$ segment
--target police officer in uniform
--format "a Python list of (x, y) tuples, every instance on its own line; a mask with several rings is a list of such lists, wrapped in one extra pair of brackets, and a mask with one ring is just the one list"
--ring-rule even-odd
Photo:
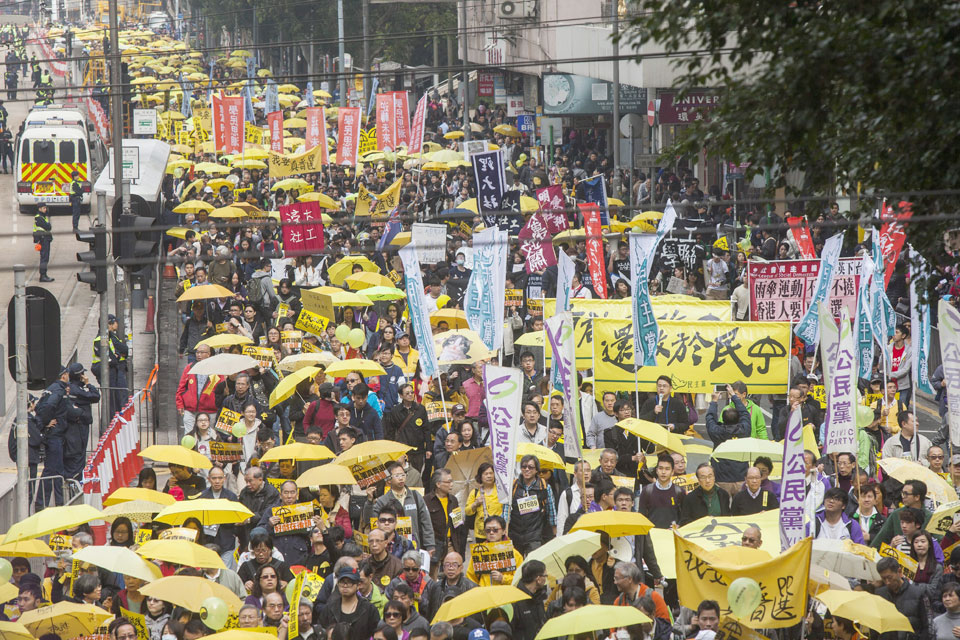
[[(118, 334), (119, 327), (116, 315), (110, 314), (108, 318), (109, 342), (109, 378), (106, 386), (109, 390), (110, 412), (111, 417), (123, 408), (129, 396), (127, 388), (126, 371), (126, 363), (128, 355), (128, 348), (123, 336)], [(93, 357), (91, 369), (103, 389), (104, 385), (102, 374), (102, 365), (100, 361), (100, 338), (99, 334), (93, 341)]]
[(31, 55), (30, 61), (31, 77), (33, 81), (33, 87), (36, 88), (39, 86), (41, 77), (41, 70), (39, 62), (37, 60), (35, 53)]
[(7, 92), (7, 98), (11, 100), (16, 100), (19, 79), (16, 69), (16, 58), (14, 58), (13, 67), (8, 63), (7, 71), (5, 73), (5, 84)]
[(53, 282), (54, 278), (47, 276), (47, 267), (50, 257), (50, 248), (52, 241), (52, 226), (50, 221), (46, 203), (40, 203), (34, 220), (33, 235), (34, 242), (39, 246), (40, 258), (39, 270), (40, 276), (39, 281), (43, 283)]
[(37, 511), (45, 507), (51, 493), (54, 497), (56, 505), (64, 505), (63, 486), (60, 477), (66, 477), (64, 465), (64, 443), (69, 425), (83, 418), (83, 411), (79, 408), (70, 394), (69, 369), (64, 368), (56, 381), (45, 390), (36, 407), (36, 415), (44, 430), (44, 437), (46, 452), (42, 477), (47, 479), (41, 482), (41, 489), (37, 494), (36, 503)]
[(88, 379), (83, 365), (75, 361), (68, 367), (69, 379), (69, 392), (76, 405), (82, 411), (82, 416), (78, 419), (69, 421), (65, 437), (63, 455), (65, 477), (80, 480), (85, 460), (85, 455), (93, 420), (92, 405), (100, 401), (100, 392)]
[(80, 230), (78, 227), (81, 210), (82, 196), (83, 192), (81, 183), (79, 179), (79, 172), (74, 170), (71, 175), (71, 181), (63, 185), (64, 191), (68, 194), (72, 210), (72, 224), (73, 232), (76, 233)]

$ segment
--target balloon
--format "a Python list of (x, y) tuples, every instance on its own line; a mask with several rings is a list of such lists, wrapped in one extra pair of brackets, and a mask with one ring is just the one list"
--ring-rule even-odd
[(287, 585), (285, 589), (285, 595), (288, 602), (293, 602), (296, 584), (296, 580), (290, 580)]
[(244, 423), (236, 423), (232, 428), (232, 433), (234, 437), (239, 438), (243, 438), (247, 433), (247, 429)]
[(10, 562), (5, 558), (0, 558), (0, 585), (7, 584), (10, 580), (12, 576), (12, 566)]
[(353, 348), (359, 348), (363, 343), (365, 336), (364, 331), (359, 328), (355, 328), (349, 331), (348, 342)]
[(226, 623), (228, 618), (229, 612), (227, 604), (221, 599), (216, 597), (209, 597), (203, 601), (199, 612), (201, 621), (209, 628), (215, 631), (222, 629)]
[(875, 415), (874, 410), (870, 407), (858, 404), (856, 412), (856, 423), (858, 428), (864, 428), (875, 420)]
[(336, 327), (335, 333), (335, 337), (342, 343), (347, 343), (350, 334), (350, 330), (348, 326), (344, 324), (342, 324)]
[(747, 619), (756, 609), (760, 605), (762, 597), (761, 589), (757, 581), (751, 578), (742, 577), (735, 580), (729, 585), (727, 595), (729, 605), (732, 613), (737, 617), (741, 619)]
[(184, 435), (181, 441), (181, 445), (186, 448), (190, 449), (194, 448), (196, 444), (196, 440), (194, 436), (188, 434)]

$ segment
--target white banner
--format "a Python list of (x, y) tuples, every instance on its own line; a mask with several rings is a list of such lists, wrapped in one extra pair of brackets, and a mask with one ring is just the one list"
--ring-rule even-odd
[(825, 302), (813, 302), (817, 312), (819, 337), (819, 345), (823, 375), (823, 383), (825, 388), (829, 388), (830, 380), (834, 370), (839, 340), (839, 329)]
[(842, 248), (843, 234), (839, 233), (826, 240), (821, 253), (821, 263), (814, 289), (811, 305), (796, 327), (795, 335), (808, 345), (817, 344), (819, 337), (819, 328), (814, 303), (826, 301)]
[(841, 307), (841, 314), (839, 330), (839, 341), (836, 348), (829, 384), (826, 389), (828, 405), (827, 409), (825, 453), (857, 453), (856, 421), (856, 398), (858, 371), (856, 354), (849, 315), (846, 307)]
[(928, 367), (930, 343), (931, 324), (930, 320), (931, 308), (929, 302), (921, 302), (917, 289), (917, 282), (921, 280), (926, 282), (929, 272), (926, 262), (920, 254), (911, 247), (909, 248), (911, 261), (911, 273), (909, 295), (911, 326), (911, 344), (912, 374), (914, 390), (931, 394), (935, 393), (930, 385)]
[(505, 287), (507, 260), (508, 233), (493, 226), (473, 235), (473, 266), (464, 298), (464, 308), (469, 328), (480, 336), (488, 350), (495, 351), (502, 348), (503, 338)]
[(556, 377), (560, 380), (564, 397), (564, 452), (566, 457), (581, 458), (580, 436), (581, 430), (579, 425), (580, 419), (579, 397), (575, 364), (575, 341), (572, 312), (566, 311), (546, 320), (544, 324), (547, 336), (553, 351), (552, 365)]
[(423, 264), (431, 265), (446, 261), (446, 224), (413, 223), (411, 229), (411, 239), (419, 248), (419, 256)]
[(404, 270), (408, 309), (412, 328), (417, 341), (417, 346), (420, 356), (420, 361), (423, 372), (427, 377), (435, 377), (438, 372), (438, 365), (433, 340), (433, 335), (425, 300), (425, 293), (417, 250), (416, 242), (411, 242), (398, 251)]
[(489, 418), (490, 447), (492, 451), (498, 497), (501, 504), (510, 504), (517, 465), (516, 460), (516, 437), (521, 418), (522, 386), (522, 372), (517, 369), (486, 364), (483, 375), (486, 406)]
[(803, 428), (800, 407), (793, 409), (789, 417), (784, 441), (782, 474), (779, 500), (780, 504), (780, 529), (781, 551), (784, 551), (805, 537), (804, 504), (806, 494), (805, 481), (806, 468), (803, 453)]
[(951, 443), (960, 444), (960, 313), (945, 300), (940, 300), (939, 305), (939, 319), (940, 345), (943, 370), (943, 379), (946, 386), (948, 411), (947, 416), (949, 423)]

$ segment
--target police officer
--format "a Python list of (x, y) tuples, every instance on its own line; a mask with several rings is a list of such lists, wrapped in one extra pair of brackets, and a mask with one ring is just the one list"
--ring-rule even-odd
[[(16, 100), (18, 84), (18, 75), (16, 70), (16, 66), (11, 67), (9, 64), (5, 73), (5, 84), (7, 92), (7, 98), (10, 100)], [(13, 65), (17, 65), (15, 61)]]
[[(110, 314), (108, 318), (109, 342), (109, 378), (106, 386), (109, 390), (110, 414), (112, 416), (119, 412), (125, 404), (129, 396), (127, 388), (126, 371), (126, 363), (128, 355), (128, 349), (125, 339), (118, 333), (119, 327), (116, 315)], [(93, 357), (91, 369), (103, 389), (104, 385), (102, 374), (102, 365), (100, 361), (100, 335), (93, 340)]]
[[(30, 393), (28, 397), (28, 463), (30, 483), (29, 488), (29, 499), (32, 500), (35, 488), (33, 481), (36, 477), (38, 466), (42, 458), (42, 449), (44, 441), (43, 430), (36, 415), (35, 410), (38, 398)], [(17, 461), (17, 435), (15, 425), (10, 431), (8, 439), (8, 453), (12, 461)]]
[(41, 481), (41, 490), (37, 492), (36, 506), (38, 511), (45, 507), (51, 493), (54, 497), (56, 505), (64, 505), (63, 487), (61, 477), (65, 477), (64, 458), (64, 440), (70, 424), (82, 419), (83, 413), (70, 394), (69, 370), (63, 367), (57, 380), (45, 390), (36, 407), (36, 415), (43, 428), (46, 452), (42, 478), (47, 478)]
[(41, 70), (39, 62), (37, 61), (36, 54), (32, 54), (30, 59), (31, 77), (33, 84), (34, 88), (38, 87), (40, 83), (41, 74)]
[(0, 162), (2, 166), (3, 173), (8, 173), (7, 168), (9, 160), (10, 173), (14, 173), (13, 144), (13, 135), (8, 126), (4, 127), (0, 133)]
[(74, 170), (71, 175), (71, 181), (63, 186), (69, 196), (69, 200), (72, 208), (72, 222), (73, 232), (76, 233), (79, 231), (78, 225), (81, 211), (82, 195), (83, 194), (82, 185), (79, 179), (79, 172)]
[(46, 203), (40, 203), (34, 220), (33, 235), (34, 242), (39, 246), (40, 258), (39, 270), (40, 276), (39, 281), (43, 283), (53, 282), (54, 278), (47, 276), (47, 267), (50, 257), (50, 248), (52, 240), (52, 227), (49, 217)]
[(63, 459), (66, 478), (80, 480), (85, 460), (85, 455), (90, 433), (90, 427), (93, 421), (93, 415), (91, 406), (100, 400), (99, 390), (88, 380), (85, 369), (81, 363), (75, 362), (68, 367), (69, 377), (69, 392), (75, 403), (82, 413), (82, 417), (77, 420), (69, 421), (64, 441)]

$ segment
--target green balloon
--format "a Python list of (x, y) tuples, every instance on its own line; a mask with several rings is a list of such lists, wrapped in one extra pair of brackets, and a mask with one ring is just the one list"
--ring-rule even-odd
[(736, 578), (729, 586), (727, 595), (729, 606), (733, 614), (737, 617), (744, 620), (749, 619), (749, 617), (761, 603), (762, 595), (761, 589), (756, 580), (746, 577)]
[(287, 585), (285, 589), (285, 594), (287, 602), (293, 602), (296, 584), (296, 580), (291, 580)]
[(202, 602), (199, 614), (202, 622), (209, 628), (215, 631), (222, 629), (226, 623), (229, 615), (228, 605), (222, 599), (215, 597), (209, 597)]
[(858, 428), (864, 428), (875, 420), (875, 414), (873, 408), (863, 405), (858, 405), (856, 412), (856, 423)]
[(355, 328), (349, 331), (348, 342), (352, 348), (359, 348), (363, 343), (365, 336), (363, 330), (359, 328)]
[(5, 558), (0, 558), (0, 585), (7, 584), (10, 580), (12, 576), (12, 566), (10, 562)]
[(181, 441), (181, 445), (186, 448), (190, 449), (194, 448), (196, 444), (196, 440), (194, 436), (188, 434), (184, 435)]
[(338, 325), (335, 331), (335, 337), (342, 343), (347, 343), (350, 335), (350, 330), (348, 326), (344, 324), (340, 324), (342, 325)]
[(243, 438), (247, 434), (247, 430), (246, 426), (242, 423), (237, 423), (232, 428), (232, 435), (238, 438)]

